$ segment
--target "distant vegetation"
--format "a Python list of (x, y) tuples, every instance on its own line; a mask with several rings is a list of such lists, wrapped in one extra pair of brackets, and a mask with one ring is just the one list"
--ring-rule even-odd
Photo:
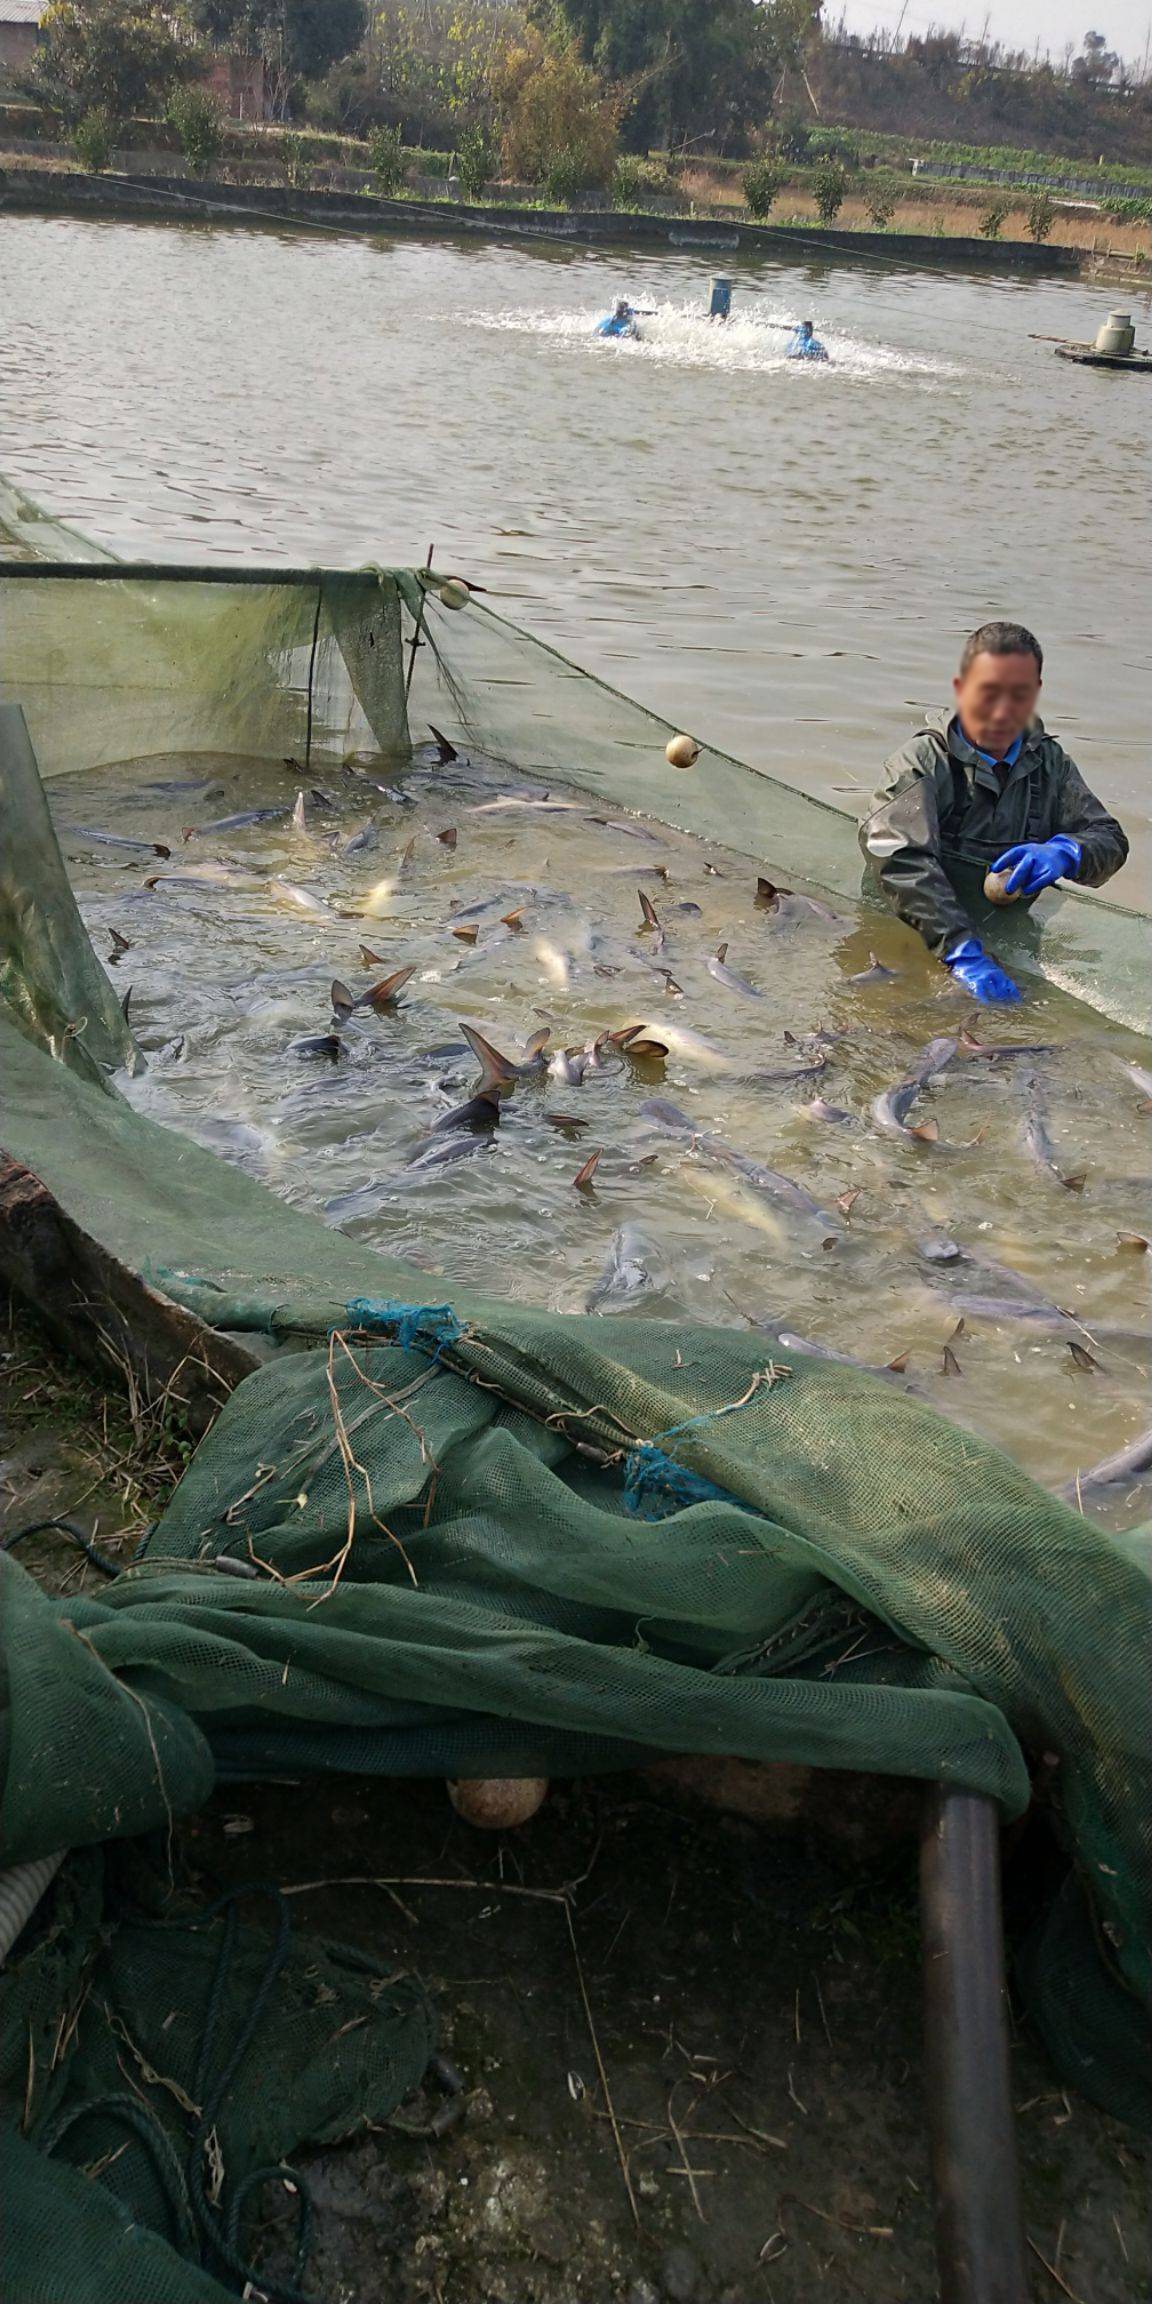
[[(1129, 69), (1098, 32), (1053, 64), (947, 34), (858, 37), (821, 16), (820, 0), (166, 0), (52, 0), (33, 74), (20, 92), (45, 111), (43, 133), (67, 136), (90, 168), (108, 167), (114, 151), (149, 144), (181, 149), (196, 172), (274, 162), (294, 184), (313, 183), (325, 168), (354, 169), (380, 193), (403, 194), (415, 179), (451, 177), (453, 196), (480, 201), (502, 180), (555, 204), (684, 205), (718, 185), (756, 217), (780, 216), (785, 189), (800, 193), (826, 225), (849, 203), (879, 231), (899, 222), (903, 202), (933, 198), (930, 178), (970, 174), (969, 201), (990, 187), (978, 229), (996, 239), (1008, 217), (1011, 190), (1037, 242), (1053, 232), (1060, 189), (1101, 181), (1105, 213), (1117, 226), (1152, 222), (1152, 82)], [(241, 129), (225, 118), (204, 77), (221, 55), (263, 90), (267, 119)]]
[(1099, 158), (1148, 164), (1152, 156), (1152, 92), (1145, 65), (1127, 65), (1098, 32), (1088, 31), (1078, 52), (1070, 45), (1055, 62), (1012, 51), (986, 38), (975, 41), (937, 29), (898, 40), (889, 33), (851, 35), (842, 22), (827, 25), (809, 60), (809, 78), (822, 119), (848, 123), (854, 132), (896, 131), (913, 148), (928, 141), (947, 146), (951, 156), (978, 162), (993, 155), (1035, 162), (1056, 154), (1094, 162)]

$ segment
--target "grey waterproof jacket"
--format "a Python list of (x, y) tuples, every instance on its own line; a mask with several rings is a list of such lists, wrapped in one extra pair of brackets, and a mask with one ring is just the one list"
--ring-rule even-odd
[(978, 895), (985, 873), (1009, 847), (1067, 832), (1082, 844), (1078, 882), (1098, 887), (1123, 865), (1129, 849), (1123, 830), (1086, 785), (1075, 764), (1036, 718), (1011, 769), (991, 767), (965, 739), (955, 716), (945, 711), (928, 716), (924, 727), (886, 763), (884, 780), (860, 829), (861, 845), (891, 906), (943, 957), (974, 930), (964, 899)]

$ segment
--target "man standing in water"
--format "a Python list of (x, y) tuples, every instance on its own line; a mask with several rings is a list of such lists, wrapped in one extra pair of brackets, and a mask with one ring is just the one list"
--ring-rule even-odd
[(617, 297), (612, 313), (599, 322), (595, 331), (598, 336), (638, 338), (639, 334), (634, 311), (625, 297)]
[(793, 332), (786, 348), (786, 358), (820, 362), (827, 362), (829, 358), (826, 348), (814, 333), (814, 323), (810, 319), (800, 322)]
[(1129, 850), (1123, 830), (1088, 788), (1075, 765), (1036, 715), (1043, 661), (1040, 644), (1023, 625), (993, 621), (977, 629), (965, 643), (954, 687), (955, 709), (929, 715), (924, 728), (886, 763), (885, 780), (860, 831), (861, 844), (889, 902), (977, 1000), (1017, 1001), (1020, 991), (974, 934), (972, 912), (987, 913), (982, 897), (986, 873), (1005, 874), (1004, 895), (1027, 904), (1059, 878), (1098, 887), (1122, 867)]

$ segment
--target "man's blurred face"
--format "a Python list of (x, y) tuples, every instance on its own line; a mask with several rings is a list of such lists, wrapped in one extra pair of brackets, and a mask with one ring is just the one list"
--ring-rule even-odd
[(958, 714), (965, 734), (977, 748), (1001, 757), (1028, 727), (1035, 713), (1041, 685), (1040, 670), (1032, 653), (1002, 654), (982, 652), (973, 659), (967, 670), (953, 680)]

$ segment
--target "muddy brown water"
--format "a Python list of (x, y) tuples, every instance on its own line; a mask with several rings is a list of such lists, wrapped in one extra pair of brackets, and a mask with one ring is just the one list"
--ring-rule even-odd
[[(95, 944), (126, 993), (149, 1070), (125, 1088), (137, 1106), (237, 1162), (286, 1198), (425, 1272), (433, 1301), (467, 1286), (556, 1310), (750, 1325), (881, 1368), (1012, 1454), (1043, 1483), (1056, 1486), (1126, 1443), (1147, 1423), (1150, 1368), (1148, 1099), (1127, 1068), (1144, 1045), (1045, 986), (1018, 1011), (977, 1011), (886, 914), (792, 890), (766, 896), (748, 859), (535, 783), (478, 756), (440, 765), (428, 746), (394, 779), (323, 771), (293, 821), (298, 785), (282, 764), (177, 759), (88, 771), (51, 788), (62, 844)], [(536, 1067), (466, 1128), (452, 1118), (482, 1084), (462, 1023), (520, 1064), (534, 1035), (549, 1035)], [(960, 1042), (912, 1102), (904, 1136), (878, 1126), (874, 1100), (916, 1071), (932, 1041)], [(334, 980), (356, 999), (401, 967), (414, 972), (397, 1005), (333, 1018)], [(170, 860), (100, 842), (97, 832), (170, 846)], [(1120, 1523), (1142, 1516), (1140, 1488), (1107, 1500)], [(638, 1056), (604, 1037), (641, 1027)], [(256, 809), (259, 822), (208, 828)]]

